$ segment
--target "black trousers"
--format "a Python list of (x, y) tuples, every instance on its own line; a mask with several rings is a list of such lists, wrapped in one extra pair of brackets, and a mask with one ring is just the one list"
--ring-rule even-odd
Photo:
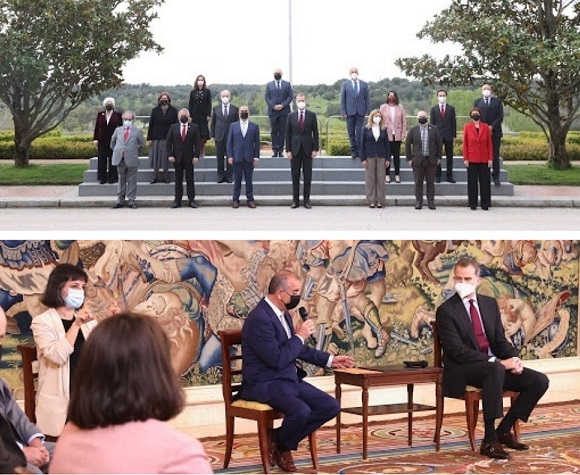
[(470, 208), (477, 207), (478, 201), (478, 186), (481, 198), (481, 208), (487, 208), (491, 206), (491, 185), (490, 181), (489, 168), (486, 163), (470, 163), (467, 169), (468, 181), (468, 200)]
[(217, 170), (218, 180), (221, 181), (229, 179), (230, 181), (232, 178), (232, 166), (227, 163), (226, 150), (227, 138), (222, 141), (215, 141), (216, 148)]
[(111, 164), (112, 156), (112, 150), (109, 143), (98, 142), (98, 163), (97, 167), (98, 173), (98, 181), (105, 181), (114, 182), (118, 180), (118, 176), (117, 167)]
[[(443, 140), (443, 147), (445, 151), (446, 161), (446, 175), (448, 179), (453, 177), (453, 140)], [(439, 178), (442, 176), (442, 167), (440, 163), (437, 167), (436, 177)]]
[(271, 132), (272, 149), (274, 153), (282, 153), (284, 148), (285, 134), (286, 130), (286, 126), (288, 115), (274, 114), (269, 117), (270, 120)]
[(312, 156), (308, 156), (304, 153), (302, 147), (297, 155), (292, 154), (291, 166), (292, 182), (293, 198), (293, 202), (298, 204), (299, 202), (300, 181), (301, 169), (302, 169), (304, 180), (304, 184), (303, 197), (305, 202), (310, 200), (313, 161)]
[(179, 159), (174, 163), (176, 176), (175, 187), (175, 202), (181, 202), (183, 195), (183, 176), (185, 173), (188, 200), (191, 202), (195, 200), (195, 191), (193, 171), (193, 164), (191, 159)]
[(393, 160), (389, 160), (390, 164), (386, 169), (386, 175), (389, 176), (390, 172), (391, 165), (393, 165), (395, 169), (395, 175), (400, 175), (400, 157), (401, 141), (390, 141), (389, 143), (390, 149), (390, 153)]
[(500, 173), (500, 155), (501, 137), (492, 137), (493, 155), (493, 162), (492, 177), (495, 179), (499, 179)]

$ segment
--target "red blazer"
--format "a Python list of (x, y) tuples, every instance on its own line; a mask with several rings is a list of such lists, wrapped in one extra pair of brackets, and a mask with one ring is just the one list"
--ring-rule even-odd
[(93, 140), (96, 140), (102, 143), (110, 144), (111, 138), (117, 127), (123, 125), (123, 121), (121, 112), (113, 111), (108, 124), (106, 120), (106, 112), (103, 110), (98, 113), (95, 122), (95, 126)]
[(473, 122), (469, 122), (464, 126), (463, 133), (463, 159), (473, 163), (486, 163), (491, 160), (493, 160), (493, 151), (491, 135), (488, 124), (480, 122), (479, 134)]

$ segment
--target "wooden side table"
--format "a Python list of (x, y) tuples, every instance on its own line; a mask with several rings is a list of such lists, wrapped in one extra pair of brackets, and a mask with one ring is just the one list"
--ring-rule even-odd
[[(363, 446), (363, 459), (368, 459), (368, 421), (369, 415), (379, 415), (403, 413), (407, 413), (408, 429), (408, 445), (412, 446), (412, 416), (414, 412), (436, 410), (436, 422), (434, 442), (437, 452), (440, 447), (440, 433), (443, 415), (442, 368), (435, 367), (417, 368), (408, 368), (404, 366), (394, 365), (380, 367), (380, 369), (365, 369), (361, 368), (339, 369), (334, 370), (336, 390), (336, 398), (340, 405), (342, 392), (341, 385), (346, 384), (362, 388), (362, 407), (354, 407), (342, 408), (337, 417), (336, 429), (337, 441), (337, 453), (341, 453), (341, 412), (355, 414), (362, 416)], [(407, 384), (407, 404), (382, 404), (369, 407), (369, 388)], [(413, 403), (413, 391), (415, 383), (435, 383), (436, 405), (432, 406)]]

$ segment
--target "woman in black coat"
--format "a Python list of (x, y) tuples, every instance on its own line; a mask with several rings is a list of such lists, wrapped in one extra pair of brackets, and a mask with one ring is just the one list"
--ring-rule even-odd
[(206, 81), (204, 75), (198, 75), (196, 79), (192, 90), (190, 94), (189, 103), (189, 110), (192, 120), (198, 127), (201, 139), (201, 144), (200, 157), (204, 157), (204, 149), (206, 141), (210, 138), (209, 126), (208, 125), (211, 118), (212, 111), (211, 92), (207, 87)]
[[(150, 183), (152, 184), (157, 183), (161, 180), (166, 183), (170, 183), (168, 172), (169, 167), (166, 146), (166, 138), (171, 125), (178, 122), (177, 109), (171, 105), (171, 98), (168, 92), (162, 92), (158, 97), (158, 106), (152, 109), (149, 121), (147, 136), (147, 140), (150, 144), (149, 155), (149, 165), (154, 171), (154, 176)], [(162, 168), (163, 172), (163, 178), (160, 178), (159, 173)]]

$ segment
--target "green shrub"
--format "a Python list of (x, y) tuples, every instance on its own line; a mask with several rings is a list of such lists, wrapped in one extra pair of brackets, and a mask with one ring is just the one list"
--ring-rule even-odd
[(338, 139), (340, 138), (330, 138), (327, 148), (327, 154), (330, 156), (347, 156), (351, 154), (350, 148), (350, 144), (348, 138)]

